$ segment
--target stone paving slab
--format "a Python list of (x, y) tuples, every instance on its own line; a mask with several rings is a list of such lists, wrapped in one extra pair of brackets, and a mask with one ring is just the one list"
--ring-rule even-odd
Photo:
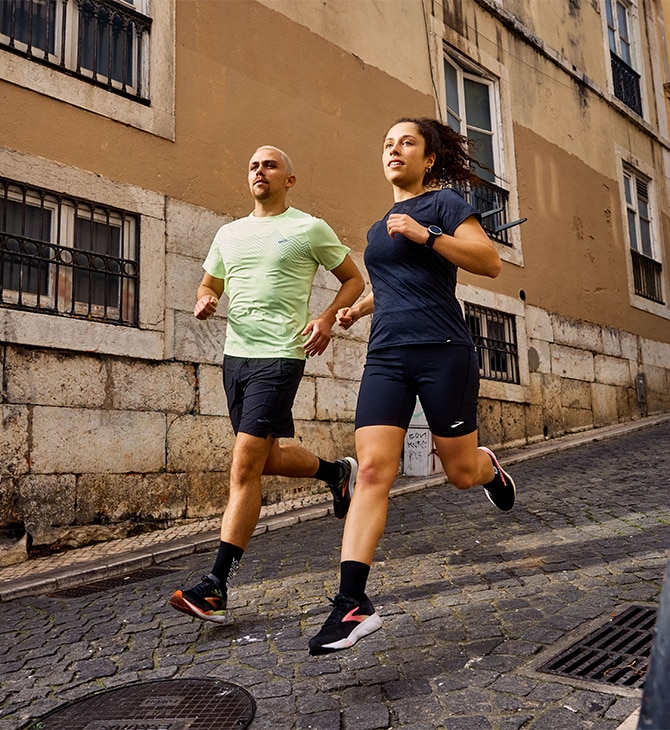
[[(1, 571), (0, 636), (0, 728), (19, 730), (51, 710), (97, 691), (155, 679), (218, 678), (244, 686), (257, 700), (257, 713), (250, 729), (374, 730), (381, 728), (472, 730), (616, 730), (639, 707), (640, 691), (566, 680), (536, 671), (542, 660), (594, 622), (603, 621), (629, 603), (657, 604), (670, 541), (670, 417), (662, 417), (503, 454), (519, 486), (518, 504), (511, 513), (498, 513), (478, 489), (462, 493), (442, 483), (399, 482), (369, 582), (369, 592), (384, 622), (382, 629), (344, 653), (310, 658), (305, 645), (330, 612), (325, 597), (336, 592), (342, 523), (316, 509), (313, 518), (290, 519), (281, 529), (263, 528), (250, 544), (230, 595), (228, 621), (221, 625), (200, 622), (171, 610), (166, 601), (175, 587), (192, 585), (211, 565), (216, 534), (203, 533), (202, 549), (181, 547), (201, 539), (190, 535), (167, 541), (165, 533), (142, 545), (125, 543), (125, 549), (97, 556), (93, 548), (86, 559), (33, 573), (38, 590), (13, 598), (8, 587), (16, 579)], [(161, 566), (161, 573), (145, 580), (76, 596), (57, 595), (58, 581), (82, 586), (96, 573), (96, 559), (114, 570), (133, 561)]]

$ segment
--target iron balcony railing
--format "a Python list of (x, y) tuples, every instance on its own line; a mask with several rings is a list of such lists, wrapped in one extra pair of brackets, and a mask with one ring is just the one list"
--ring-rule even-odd
[(621, 101), (638, 115), (642, 116), (642, 107), (640, 85), (640, 75), (624, 61), (614, 53), (610, 51), (614, 93), (615, 97)]
[(664, 304), (662, 292), (662, 265), (657, 261), (631, 249), (632, 262), (635, 294), (660, 304)]
[(482, 226), (490, 237), (497, 242), (507, 246), (512, 246), (508, 236), (509, 229), (524, 222), (526, 218), (509, 222), (508, 209), (509, 192), (504, 189), (488, 181), (481, 180), (475, 185), (457, 185), (453, 187), (482, 215)]

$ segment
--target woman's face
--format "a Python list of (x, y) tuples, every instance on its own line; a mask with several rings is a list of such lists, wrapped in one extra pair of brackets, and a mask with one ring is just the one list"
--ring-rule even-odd
[(386, 178), (393, 185), (403, 188), (422, 183), (426, 170), (434, 163), (435, 154), (425, 155), (425, 141), (416, 124), (412, 122), (400, 122), (392, 127), (387, 134), (383, 147), (382, 161)]

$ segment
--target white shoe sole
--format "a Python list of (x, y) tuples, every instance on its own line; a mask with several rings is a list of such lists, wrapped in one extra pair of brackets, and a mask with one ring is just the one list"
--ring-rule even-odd
[(361, 623), (346, 637), (338, 641), (323, 645), (321, 648), (326, 651), (335, 651), (349, 648), (358, 642), (362, 638), (380, 629), (382, 625), (381, 617), (375, 612)]

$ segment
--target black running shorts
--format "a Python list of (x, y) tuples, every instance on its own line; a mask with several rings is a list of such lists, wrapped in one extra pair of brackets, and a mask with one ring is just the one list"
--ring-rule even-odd
[(439, 437), (463, 436), (476, 430), (479, 381), (479, 363), (475, 349), (466, 345), (442, 344), (414, 345), (379, 350), (368, 354), (360, 386), (355, 421), (355, 428), (378, 425), (389, 425), (408, 429), (418, 396), (432, 434)]
[(303, 375), (305, 364), (303, 360), (283, 358), (243, 358), (225, 355), (223, 363), (223, 377), (230, 418), (235, 433), (242, 432), (265, 439), (269, 434), (276, 438), (293, 438), (295, 430), (291, 411), (297, 390)]

